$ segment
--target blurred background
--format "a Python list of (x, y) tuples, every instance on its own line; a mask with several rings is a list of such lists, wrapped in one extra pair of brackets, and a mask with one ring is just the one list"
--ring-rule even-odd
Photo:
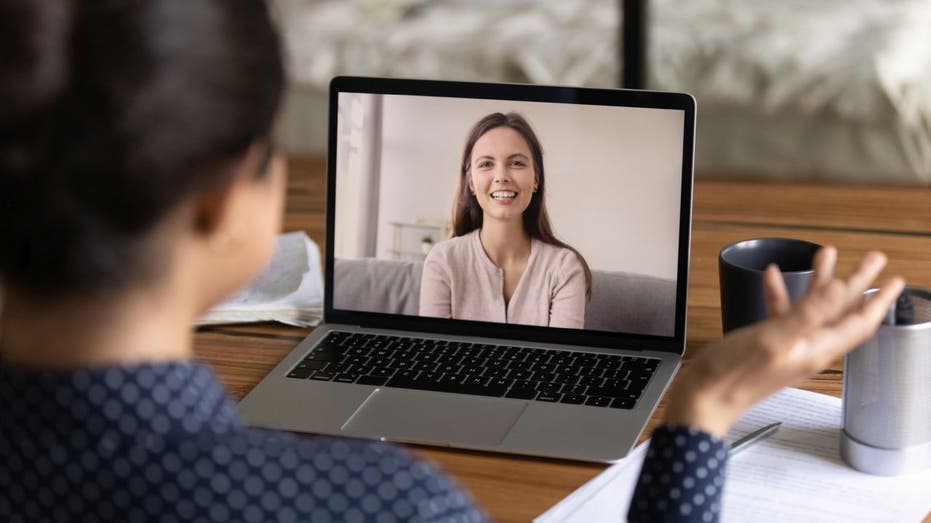
[[(873, 183), (928, 186), (931, 182), (931, 59), (931, 2), (925, 0), (468, 0), (275, 0), (288, 50), (290, 86), (285, 110), (289, 153), (299, 156), (325, 156), (328, 82), (335, 75), (354, 75), (608, 87), (621, 87), (625, 55), (640, 74), (636, 87), (690, 92), (698, 99), (696, 176)], [(625, 27), (634, 44), (622, 46)]]

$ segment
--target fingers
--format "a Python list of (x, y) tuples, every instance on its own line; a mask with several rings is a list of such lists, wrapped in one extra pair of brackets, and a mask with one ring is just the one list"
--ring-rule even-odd
[(905, 284), (901, 278), (894, 278), (880, 286), (882, 287), (856, 311), (846, 315), (833, 325), (818, 332), (811, 340), (810, 348), (816, 355), (812, 362), (814, 370), (819, 370), (849, 351), (873, 334), (892, 304), (900, 294)]
[[(812, 291), (813, 293), (822, 295), (820, 300), (814, 301), (823, 305), (821, 320), (826, 323), (832, 323), (842, 317), (846, 312), (860, 307), (863, 302), (864, 293), (872, 284), (875, 279), (886, 265), (886, 257), (882, 252), (872, 251), (865, 255), (860, 261), (857, 268), (844, 284), (835, 279)], [(834, 256), (836, 260), (836, 250)]]
[[(796, 309), (802, 316), (797, 320), (806, 320), (804, 324), (815, 326), (821, 316), (818, 312), (818, 303), (824, 303), (825, 289), (834, 279), (835, 268), (837, 257), (837, 249), (832, 246), (823, 246), (816, 252), (812, 262), (813, 275), (802, 301)], [(819, 299), (818, 294), (822, 295)]]
[(837, 318), (847, 307), (847, 293), (844, 283), (839, 280), (833, 280), (817, 288), (810, 288), (806, 294), (784, 318), (784, 331), (787, 335), (793, 332), (796, 337), (806, 336), (812, 331)]
[(856, 270), (848, 280), (848, 299), (851, 305), (858, 304), (861, 299), (863, 294), (869, 287), (885, 266), (887, 261), (886, 257), (883, 253), (876, 251), (870, 251), (861, 260)]
[(769, 317), (781, 317), (786, 315), (791, 310), (790, 298), (784, 280), (778, 267), (774, 264), (770, 264), (766, 269), (764, 273), (764, 293), (767, 311)]
[(886, 258), (882, 252), (874, 251), (865, 254), (855, 271), (845, 283), (834, 278), (834, 268), (837, 256), (836, 248), (828, 246), (819, 250), (814, 259), (815, 274), (807, 293), (794, 309), (786, 316), (791, 316), (790, 326), (803, 332), (837, 320), (847, 311), (857, 308), (862, 302), (863, 295), (885, 266)]
[(865, 303), (861, 308), (860, 313), (865, 321), (878, 325), (886, 315), (893, 302), (898, 298), (904, 288), (905, 284), (904, 280), (899, 277), (895, 277), (884, 283), (874, 295), (869, 299)]
[[(771, 317), (783, 316), (789, 312), (791, 305), (787, 290), (778, 268), (775, 264), (769, 264), (764, 274), (764, 292), (766, 299), (767, 311)], [(814, 273), (809, 287), (809, 291), (823, 287), (832, 281), (837, 257), (837, 250), (832, 246), (823, 246), (815, 254), (812, 263)]]
[(830, 282), (834, 277), (834, 272), (837, 256), (837, 250), (832, 246), (824, 246), (817, 251), (813, 260), (813, 264), (814, 274), (809, 289), (816, 289), (822, 287)]

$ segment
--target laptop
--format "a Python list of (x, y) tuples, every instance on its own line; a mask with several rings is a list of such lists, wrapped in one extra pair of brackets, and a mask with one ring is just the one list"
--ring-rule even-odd
[[(239, 404), (249, 424), (293, 431), (599, 462), (619, 461), (632, 449), (680, 364), (685, 345), (695, 117), (695, 99), (682, 93), (504, 84), (338, 77), (330, 85), (324, 322), (296, 347)], [(531, 246), (523, 268), (504, 270), (494, 263), (492, 242), (521, 236), (521, 223)]]

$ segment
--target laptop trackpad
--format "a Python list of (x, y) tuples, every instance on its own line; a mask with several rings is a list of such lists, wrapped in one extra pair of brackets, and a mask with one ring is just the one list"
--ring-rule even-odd
[(527, 406), (526, 402), (506, 401), (496, 398), (474, 397), (461, 395), (388, 388), (374, 390), (341, 428), (343, 432), (356, 435), (417, 442), (446, 443), (469, 446), (488, 446), (500, 444)]

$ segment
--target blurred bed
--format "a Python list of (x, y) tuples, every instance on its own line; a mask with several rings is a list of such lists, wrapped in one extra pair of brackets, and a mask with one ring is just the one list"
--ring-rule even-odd
[[(694, 93), (699, 103), (696, 165), (699, 176), (707, 175), (931, 185), (931, 37), (931, 3), (927, 0), (654, 0), (649, 3), (648, 88)], [(292, 89), (287, 112), (291, 147), (299, 151), (323, 151), (325, 143), (325, 94), (330, 77), (345, 74), (615, 87), (620, 66), (618, 48), (621, 1), (609, 0), (277, 0), (289, 52)]]

